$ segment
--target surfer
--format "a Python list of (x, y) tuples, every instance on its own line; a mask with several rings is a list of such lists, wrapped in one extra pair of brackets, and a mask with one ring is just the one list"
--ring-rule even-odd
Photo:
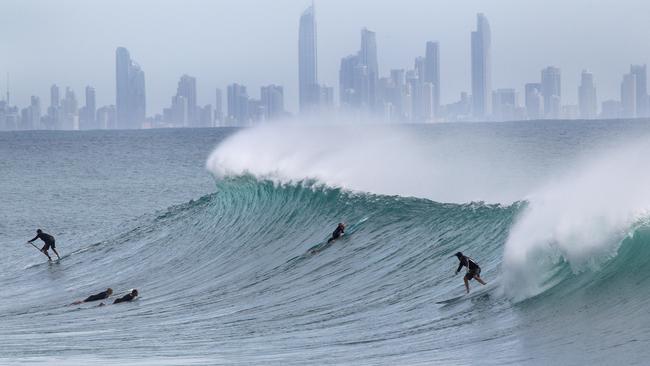
[(41, 229), (37, 229), (37, 236), (27, 242), (31, 243), (37, 239), (41, 239), (45, 243), (41, 250), (51, 261), (51, 257), (48, 253), (48, 249), (52, 249), (57, 256), (59, 260), (61, 258), (55, 248), (55, 240), (53, 236), (43, 232)]
[(116, 299), (113, 303), (113, 304), (117, 304), (123, 302), (129, 302), (135, 299), (138, 295), (138, 290), (136, 289), (134, 289), (129, 293), (120, 298)]
[(106, 299), (112, 295), (113, 291), (111, 288), (107, 288), (107, 290), (94, 295), (92, 295), (83, 300), (76, 301), (69, 305), (77, 305), (82, 303), (96, 301)]
[(466, 292), (469, 293), (469, 280), (475, 279), (483, 285), (487, 285), (480, 277), (481, 268), (474, 260), (464, 255), (460, 252), (458, 252), (454, 255), (459, 259), (459, 264), (457, 269), (455, 273), (458, 274), (463, 266), (467, 267), (467, 272), (464, 278), (464, 283), (466, 288)]
[(332, 237), (328, 239), (327, 243), (330, 243), (335, 240), (341, 237), (344, 233), (345, 228), (345, 224), (343, 223), (339, 223), (337, 227), (333, 233), (332, 232)]

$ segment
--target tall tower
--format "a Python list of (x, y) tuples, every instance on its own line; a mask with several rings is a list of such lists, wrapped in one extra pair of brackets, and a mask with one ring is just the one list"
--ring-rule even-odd
[(129, 70), (131, 66), (131, 60), (130, 55), (127, 49), (119, 46), (116, 51), (116, 110), (117, 114), (116, 119), (116, 127), (119, 129), (126, 129), (131, 128), (130, 124), (129, 115)]
[(477, 16), (477, 30), (471, 33), (472, 86), (473, 116), (477, 119), (483, 119), (489, 114), (489, 110), (491, 94), (491, 32), (489, 23), (484, 14), (480, 13)]
[(632, 65), (630, 72), (635, 78), (636, 94), (636, 117), (646, 117), (649, 115), (648, 104), (647, 81), (647, 65)]
[(317, 62), (317, 38), (314, 6), (313, 4), (304, 11), (300, 18), (299, 31), (299, 47), (298, 51), (299, 61), (299, 105), (301, 113), (313, 109), (318, 102), (318, 97)]
[(544, 113), (547, 118), (560, 118), (561, 94), (561, 73), (560, 69), (552, 66), (550, 66), (542, 70), (541, 75), (542, 93), (544, 100)]
[(140, 66), (133, 62), (127, 49), (119, 46), (116, 50), (116, 110), (117, 108), (116, 124), (118, 129), (127, 129), (140, 128), (145, 119), (146, 113), (146, 94), (144, 73)]
[(360, 64), (366, 67), (367, 77), (367, 96), (363, 96), (362, 99), (367, 102), (368, 106), (373, 110), (376, 106), (376, 100), (378, 76), (379, 75), (378, 64), (376, 38), (376, 33), (364, 28), (361, 30), (361, 47), (359, 53), (359, 60)]
[(597, 98), (596, 89), (594, 81), (594, 77), (592, 73), (584, 70), (581, 75), (581, 83), (578, 90), (580, 116), (584, 119), (591, 119), (597, 117)]
[(197, 110), (197, 101), (196, 78), (188, 75), (183, 75), (178, 82), (177, 91), (176, 95), (184, 97), (187, 102), (187, 118), (190, 126), (197, 126), (199, 121)]
[(424, 82), (432, 83), (433, 89), (433, 112), (434, 118), (438, 116), (440, 108), (440, 57), (439, 42), (427, 42), (426, 45), (424, 75)]

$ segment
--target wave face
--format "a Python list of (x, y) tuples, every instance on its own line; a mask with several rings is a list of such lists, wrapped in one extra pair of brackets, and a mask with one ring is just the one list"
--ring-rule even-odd
[[(601, 323), (627, 332), (615, 339), (600, 340), (607, 347), (623, 341), (623, 350), (632, 347), (649, 322), (642, 316), (650, 295), (647, 277), (650, 231), (644, 224), (622, 242), (619, 254), (597, 271), (574, 274), (564, 263), (555, 263), (562, 278), (551, 290), (522, 302), (513, 302), (502, 290), (502, 254), (511, 228), (520, 213), (528, 209), (524, 202), (511, 205), (465, 204), (443, 204), (423, 199), (355, 193), (307, 182), (285, 185), (245, 176), (220, 180), (217, 192), (159, 214), (144, 216), (121, 234), (72, 253), (61, 262), (66, 268), (65, 276), (46, 264), (29, 267), (19, 277), (3, 279), (8, 296), (21, 295), (20, 304), (4, 303), (0, 311), (3, 324), (0, 345), (8, 356), (24, 354), (32, 345), (16, 343), (17, 337), (28, 337), (32, 331), (23, 329), (23, 323), (34, 317), (40, 318), (38, 333), (66, 333), (66, 337), (38, 346), (44, 354), (60, 352), (62, 357), (73, 357), (76, 350), (70, 344), (90, 345), (80, 351), (102, 356), (101, 363), (109, 363), (114, 352), (163, 363), (168, 355), (172, 363), (225, 364), (472, 364), (478, 356), (490, 364), (564, 362), (571, 365), (572, 343), (592, 339), (593, 319), (582, 317), (583, 312), (597, 317), (612, 315)], [(51, 308), (38, 307), (44, 292), (21, 292), (21, 283), (32, 282), (53, 269), (69, 283), (91, 292), (98, 278), (117, 285), (119, 292), (136, 282), (144, 295), (123, 313), (119, 307), (69, 309), (66, 294), (48, 293)], [(481, 264), (488, 288), (472, 283), (475, 296), (443, 305), (435, 303), (463, 294), (461, 275), (453, 276), (458, 260), (449, 257), (459, 250), (470, 254)], [(324, 243), (338, 221), (349, 223), (348, 235), (312, 256), (308, 250)], [(568, 346), (544, 344), (559, 339)], [(632, 363), (639, 359), (633, 351), (627, 358)], [(114, 342), (125, 337), (129, 342)]]
[[(650, 299), (650, 282), (645, 275), (650, 269), (650, 225), (646, 212), (649, 182), (642, 170), (649, 155), (643, 145), (629, 144), (615, 153), (593, 154), (588, 161), (556, 172), (554, 179), (524, 175), (490, 176), (488, 167), (453, 169), (443, 163), (436, 174), (409, 175), (424, 164), (418, 153), (380, 148), (357, 139), (353, 130), (344, 130), (343, 152), (324, 148), (321, 140), (299, 131), (281, 131), (273, 135), (264, 128), (241, 131), (217, 147), (206, 165), (217, 177), (214, 193), (124, 222), (117, 230), (102, 230), (101, 240), (75, 248), (58, 263), (36, 263), (0, 273), (0, 363), (107, 364), (226, 364), (303, 365), (326, 364), (381, 365), (519, 365), (646, 364), (645, 350), (650, 342), (647, 304)], [(466, 144), (433, 139), (441, 144), (430, 146), (414, 138), (411, 132), (388, 134), (442, 160), (472, 146), (480, 157), (457, 157), (455, 162), (502, 158), (504, 139), (491, 137), (486, 144), (481, 128), (475, 136), (460, 133)], [(131, 304), (98, 308), (90, 305), (67, 306), (73, 299), (102, 290), (106, 283), (121, 293), (136, 285), (142, 297)], [(450, 257), (459, 250), (479, 261), (487, 287), (471, 282), (471, 296), (438, 304), (463, 294), (462, 274), (454, 275), (458, 260)], [(322, 246), (338, 222), (348, 223), (347, 235), (330, 246)], [(506, 166), (526, 166), (525, 155), (509, 152)], [(299, 149), (282, 149), (294, 137)], [(555, 149), (561, 159), (565, 151)], [(497, 172), (506, 168), (493, 164)]]

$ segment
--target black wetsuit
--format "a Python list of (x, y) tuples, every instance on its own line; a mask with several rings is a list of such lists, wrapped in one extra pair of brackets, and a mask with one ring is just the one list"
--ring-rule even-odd
[(126, 295), (125, 295), (122, 297), (115, 300), (113, 304), (118, 304), (118, 303), (131, 301), (137, 296), (135, 296), (130, 293)]
[(327, 241), (330, 242), (337, 239), (344, 234), (344, 227), (340, 226), (338, 226), (333, 233), (331, 238)]
[(461, 267), (465, 266), (469, 269), (465, 277), (468, 281), (469, 280), (473, 279), (475, 275), (480, 275), (481, 269), (479, 265), (470, 258), (466, 256), (463, 256), (460, 260), (460, 262), (456, 272), (458, 272), (463, 268)]
[(107, 291), (105, 291), (94, 295), (92, 295), (86, 298), (83, 302), (89, 302), (101, 300), (105, 299), (109, 297), (109, 295)]
[(55, 245), (55, 241), (54, 237), (50, 235), (43, 232), (39, 233), (38, 233), (36, 237), (35, 237), (29, 241), (30, 243), (40, 238), (45, 244), (45, 245), (42, 250), (47, 250), (50, 248), (56, 248)]

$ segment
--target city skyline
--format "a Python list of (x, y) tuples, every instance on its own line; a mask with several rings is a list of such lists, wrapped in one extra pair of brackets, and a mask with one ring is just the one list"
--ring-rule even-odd
[[(47, 2), (9, 0), (3, 5), (8, 19), (1, 28), (6, 57), (0, 59), (0, 87), (4, 95), (6, 71), (10, 73), (12, 97), (20, 106), (28, 104), (31, 95), (46, 96), (51, 84), (68, 85), (80, 93), (88, 84), (96, 88), (98, 105), (108, 105), (113, 99), (113, 78), (108, 72), (114, 68), (109, 56), (119, 46), (127, 47), (147, 73), (147, 105), (153, 110), (160, 110), (169, 104), (169, 96), (175, 93), (177, 78), (186, 73), (196, 77), (200, 105), (211, 103), (214, 86), (224, 89), (235, 80), (257, 91), (261, 86), (274, 83), (285, 86), (286, 109), (294, 113), (298, 111), (297, 66), (298, 17), (310, 6), (310, 1), (279, 1), (273, 6), (263, 2), (247, 1), (216, 6), (209, 2), (191, 1), (182, 7), (170, 2), (156, 2), (155, 11), (147, 0), (136, 3), (95, 1), (90, 4), (73, 1), (51, 4)], [(467, 42), (468, 34), (475, 29), (475, 14), (483, 12), (491, 22), (493, 60), (492, 89), (515, 88), (522, 96), (525, 84), (537, 78), (539, 70), (551, 64), (562, 68), (565, 103), (576, 104), (581, 71), (586, 68), (595, 74), (601, 101), (617, 97), (622, 74), (628, 71), (630, 64), (650, 63), (650, 27), (640, 14), (646, 13), (650, 6), (631, 1), (615, 3), (608, 1), (586, 7), (573, 3), (560, 6), (558, 2), (501, 2), (497, 4), (474, 1), (452, 5), (408, 0), (399, 4), (377, 4), (365, 0), (344, 5), (341, 1), (316, 2), (318, 43), (318, 82), (332, 86), (338, 86), (338, 63), (341, 57), (358, 49), (357, 33), (365, 26), (377, 33), (381, 74), (387, 74), (390, 69), (407, 68), (426, 41), (438, 41), (441, 49), (441, 72), (444, 86), (440, 98), (443, 105), (457, 101), (461, 92), (470, 92), (470, 48)], [(135, 25), (136, 14), (150, 25), (142, 30)], [(155, 20), (173, 19), (179, 27), (167, 27)], [(237, 40), (227, 35), (236, 24), (239, 30)], [(22, 21), (19, 25), (11, 21), (19, 15)], [(137, 40), (129, 36), (135, 32), (140, 35)], [(262, 16), (272, 10), (272, 16)]]
[[(357, 52), (341, 58), (338, 85), (339, 109), (362, 117), (391, 122), (484, 121), (528, 119), (552, 119), (648, 117), (650, 101), (647, 92), (647, 65), (633, 64), (620, 85), (620, 98), (601, 101), (603, 111), (599, 114), (597, 85), (593, 72), (582, 70), (577, 91), (577, 104), (567, 104), (563, 99), (562, 68), (551, 65), (542, 69), (540, 83), (524, 83), (524, 104), (520, 103), (519, 87), (492, 88), (492, 32), (489, 20), (484, 13), (477, 13), (475, 27), (470, 34), (470, 93), (462, 91), (458, 101), (444, 105), (440, 103), (441, 92), (440, 71), (440, 44), (437, 40), (426, 40), (424, 56), (416, 56), (412, 68), (390, 69), (384, 78), (381, 72), (376, 32), (365, 27), (361, 29), (360, 46)], [(259, 121), (289, 116), (285, 103), (285, 86), (273, 83), (261, 86), (258, 100), (248, 93), (246, 85), (237, 81), (227, 84), (227, 110), (223, 113), (220, 87), (216, 88), (215, 103), (198, 106), (197, 78), (184, 73), (178, 82), (176, 94), (172, 96), (170, 106), (161, 110), (147, 110), (145, 71), (121, 45), (115, 52), (115, 105), (108, 104), (97, 110), (95, 89), (91, 84), (85, 87), (86, 106), (79, 108), (73, 88), (66, 86), (65, 98), (59, 103), (59, 88), (55, 83), (50, 87), (51, 99), (46, 114), (41, 115), (40, 96), (32, 95), (28, 107), (21, 109), (7, 102), (12, 97), (8, 88), (1, 107), (3, 129), (49, 128), (53, 129), (132, 128), (155, 127), (207, 127), (229, 125), (245, 126)], [(298, 22), (297, 61), (299, 114), (305, 115), (333, 111), (335, 89), (318, 82), (318, 48), (315, 7), (313, 1), (301, 14)]]

